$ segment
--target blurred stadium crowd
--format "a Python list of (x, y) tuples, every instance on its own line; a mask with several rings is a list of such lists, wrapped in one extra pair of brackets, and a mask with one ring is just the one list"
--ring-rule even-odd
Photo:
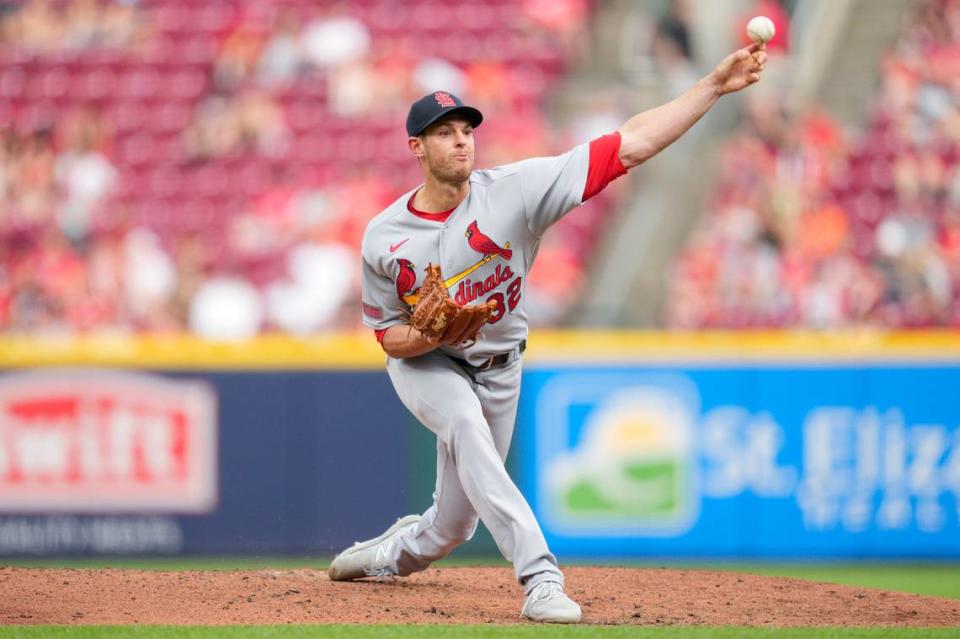
[[(483, 107), (486, 118), (477, 148), (480, 168), (559, 151), (616, 127), (619, 116), (602, 105), (560, 131), (547, 119), (547, 98), (581, 52), (596, 0), (479, 0), (440, 7), (435, 0), (358, 0), (340, 3), (287, 0), (190, 3), (180, 0), (28, 0), (0, 3), (0, 333), (193, 332), (213, 338), (240, 338), (268, 330), (299, 334), (359, 326), (358, 248), (366, 222), (388, 203), (420, 182), (419, 169), (407, 152), (402, 124), (411, 101), (441, 86)], [(762, 92), (750, 96), (744, 125), (726, 143), (707, 209), (668, 277), (667, 328), (882, 325), (908, 328), (960, 322), (960, 0), (923, 0), (883, 65), (883, 84), (863, 132), (847, 132), (817, 108), (791, 110)], [(548, 233), (528, 283), (527, 298), (533, 324), (560, 323), (585, 286), (585, 274), (607, 220), (628, 191), (623, 180)], [(654, 54), (668, 77), (671, 58), (681, 61), (676, 83), (690, 79), (687, 3), (678, 0), (660, 20)]]
[(817, 108), (792, 110), (773, 96), (762, 92), (749, 96), (748, 114), (741, 130), (726, 143), (708, 206), (669, 278), (667, 326), (675, 328), (750, 328), (794, 326), (824, 328), (866, 325), (903, 328), (960, 325), (960, 3), (956, 0), (923, 0), (911, 14), (895, 47), (882, 62), (882, 85), (872, 104), (863, 132), (847, 132)]
[[(188, 3), (178, 1), (30, 0), (0, 4), (0, 252), (0, 331), (36, 333), (192, 331), (208, 337), (238, 338), (269, 330), (297, 334), (359, 326), (358, 246), (367, 221), (394, 199), (420, 183), (419, 169), (407, 150), (403, 124), (410, 102), (440, 86), (482, 105), (486, 115), (477, 163), (483, 167), (568, 149), (573, 135), (548, 127), (544, 106), (546, 95), (576, 51), (593, 5), (587, 0), (492, 0), (440, 7), (436, 3), (371, 0), (338, 3), (305, 1)], [(596, 239), (597, 219), (610, 209), (610, 194), (567, 223), (544, 245), (540, 261), (553, 278), (532, 278), (529, 297), (544, 318), (558, 316), (572, 299)], [(566, 284), (563, 291), (552, 290), (558, 275)]]

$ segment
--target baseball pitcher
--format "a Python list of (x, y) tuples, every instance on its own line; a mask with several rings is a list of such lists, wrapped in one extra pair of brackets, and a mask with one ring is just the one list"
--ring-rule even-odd
[(362, 313), (387, 355), (386, 368), (401, 401), (437, 438), (437, 476), (433, 505), (423, 514), (403, 517), (377, 538), (355, 544), (334, 559), (328, 573), (332, 580), (403, 576), (426, 568), (472, 536), (480, 519), (486, 524), (504, 557), (511, 561), (526, 595), (521, 615), (535, 621), (567, 623), (580, 622), (581, 608), (564, 593), (564, 577), (529, 506), (503, 466), (513, 433), (528, 326), (524, 303), (525, 281), (544, 233), (560, 218), (602, 190), (610, 182), (660, 152), (696, 123), (722, 95), (740, 90), (758, 81), (767, 57), (762, 43), (728, 55), (711, 73), (673, 101), (630, 118), (618, 131), (581, 145), (557, 157), (536, 158), (487, 170), (474, 170), (475, 131), (483, 119), (482, 113), (444, 90), (428, 94), (412, 105), (406, 123), (409, 150), (421, 166), (424, 183), (401, 197), (369, 223), (362, 244)]

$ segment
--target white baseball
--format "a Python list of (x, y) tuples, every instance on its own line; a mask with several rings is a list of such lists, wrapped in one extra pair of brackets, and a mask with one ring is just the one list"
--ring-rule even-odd
[(774, 23), (768, 17), (762, 16), (756, 16), (749, 21), (747, 25), (747, 33), (752, 40), (757, 43), (764, 43), (769, 41), (774, 37), (775, 33)]

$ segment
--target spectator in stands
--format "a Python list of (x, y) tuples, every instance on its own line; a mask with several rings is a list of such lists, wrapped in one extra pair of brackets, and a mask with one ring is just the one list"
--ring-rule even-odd
[(120, 259), (123, 269), (124, 302), (132, 323), (141, 330), (170, 330), (178, 324), (172, 315), (172, 302), (177, 286), (177, 275), (173, 261), (162, 246), (156, 234), (145, 228), (135, 228), (123, 238)]
[(666, 10), (658, 22), (656, 29), (655, 40), (663, 44), (658, 45), (656, 41), (654, 47), (655, 51), (661, 47), (668, 47), (684, 58), (691, 61), (694, 57), (690, 33), (691, 15), (692, 10), (690, 0), (671, 0)]
[(673, 0), (658, 24), (651, 43), (651, 55), (659, 71), (667, 81), (667, 95), (678, 96), (700, 77), (693, 63), (692, 46), (688, 28), (691, 17), (691, 9), (687, 0)]
[(8, 188), (9, 198), (8, 203), (9, 208), (8, 223), (15, 225), (33, 225), (49, 223), (52, 219), (56, 201), (55, 168), (56, 160), (51, 131), (47, 129), (40, 129), (20, 135), (13, 135), (11, 142), (12, 160), (9, 170)]
[(307, 242), (296, 245), (287, 255), (287, 278), (274, 283), (267, 288), (265, 296), (267, 316), (274, 325), (287, 333), (303, 337), (335, 326), (340, 310), (355, 288), (357, 252), (340, 243), (320, 244)]
[(337, 115), (347, 118), (359, 118), (370, 114), (377, 105), (375, 99), (378, 81), (373, 68), (365, 58), (341, 63), (327, 71), (327, 81), (328, 103), (331, 111)]
[(99, 116), (90, 111), (80, 111), (67, 121), (64, 148), (58, 156), (56, 163), (57, 181), (64, 195), (58, 211), (58, 223), (65, 234), (75, 242), (86, 238), (96, 208), (115, 188), (118, 177), (117, 171), (104, 152), (107, 146), (103, 124)]
[(283, 87), (295, 80), (298, 75), (302, 72), (305, 62), (300, 36), (300, 20), (296, 12), (292, 8), (279, 12), (274, 28), (263, 48), (262, 54), (257, 62), (257, 73), (258, 79), (262, 84), (273, 87)]
[[(462, 82), (466, 82), (462, 90), (464, 94), (471, 96), (471, 100), (484, 105), (488, 110), (497, 111), (510, 106), (512, 87), (511, 77), (504, 63), (496, 60), (478, 60), (469, 63), (464, 67)], [(446, 86), (441, 83), (434, 86)]]
[(585, 45), (583, 38), (589, 15), (587, 0), (522, 0), (521, 7), (521, 15), (533, 31), (542, 31), (559, 38), (559, 46), (570, 55), (576, 55), (582, 52)]
[(185, 154), (188, 158), (198, 160), (221, 157), (231, 153), (238, 149), (240, 145), (238, 128), (236, 124), (230, 100), (222, 95), (210, 95), (198, 105), (194, 120), (184, 133)]
[(44, 0), (28, 0), (22, 4), (2, 5), (9, 10), (0, 14), (0, 41), (34, 52), (101, 47), (115, 47), (131, 45), (144, 35), (141, 14), (136, 2), (123, 1), (75, 0), (62, 4)]
[(140, 8), (138, 0), (119, 0), (110, 2), (103, 7), (100, 19), (99, 35), (99, 43), (105, 47), (118, 47), (134, 45), (145, 40), (148, 32), (148, 25)]
[(441, 58), (424, 57), (413, 70), (412, 79), (415, 91), (421, 94), (428, 93), (436, 87), (441, 86), (448, 88), (451, 92), (459, 95), (464, 93), (466, 82), (465, 74), (460, 68)]
[(212, 252), (199, 235), (195, 234), (183, 234), (178, 240), (173, 248), (172, 257), (175, 267), (177, 285), (171, 301), (171, 313), (181, 331), (189, 327), (189, 318), (192, 301), (211, 271), (213, 259)]
[(589, 99), (585, 107), (578, 110), (568, 128), (571, 143), (576, 144), (599, 137), (606, 131), (616, 130), (617, 126), (630, 116), (624, 112), (622, 105), (628, 102), (620, 95), (618, 90), (612, 90), (604, 93), (597, 92)]
[(277, 156), (285, 150), (289, 137), (284, 117), (274, 99), (267, 93), (253, 89), (233, 95), (212, 95), (199, 105), (195, 119), (184, 133), (184, 142), (187, 157), (194, 160), (213, 159), (248, 151), (252, 151), (267, 156)]
[(54, 50), (65, 40), (66, 31), (65, 26), (49, 0), (28, 0), (15, 11), (8, 13), (4, 16), (4, 41), (10, 45), (19, 47), (29, 51)]
[(241, 94), (234, 102), (234, 115), (241, 147), (252, 149), (265, 156), (280, 156), (284, 151), (289, 141), (289, 134), (283, 114), (276, 102), (269, 94), (259, 91), (249, 91)]
[(551, 235), (545, 239), (538, 252), (536, 265), (530, 271), (527, 282), (528, 294), (526, 302), (528, 315), (531, 321), (539, 325), (549, 326), (560, 323), (569, 309), (577, 300), (583, 291), (586, 278), (582, 263), (569, 244)]
[(219, 341), (240, 341), (252, 338), (259, 332), (263, 321), (264, 313), (263, 303), (257, 290), (244, 278), (231, 275), (214, 275), (205, 280), (199, 287), (191, 302), (189, 312), (189, 329), (201, 338)]
[[(957, 202), (951, 195), (958, 170), (957, 117), (960, 99), (955, 79), (960, 71), (957, 32), (950, 25), (960, 24), (960, 4), (954, 0), (932, 0), (920, 4), (916, 18), (908, 23), (895, 52), (883, 65), (883, 85), (866, 132), (848, 149), (837, 126), (821, 114), (789, 114), (766, 105), (752, 105), (750, 124), (730, 143), (712, 208), (677, 263), (668, 321), (673, 326), (799, 325), (829, 328), (851, 325), (915, 327), (957, 324), (960, 309), (955, 247)], [(777, 292), (756, 289), (754, 258), (765, 250), (766, 238), (773, 240), (764, 269)], [(735, 211), (755, 229), (730, 243), (731, 211)], [(770, 315), (763, 310), (762, 301), (785, 295), (787, 313)], [(731, 260), (747, 260), (754, 270), (728, 271)]]
[(412, 75), (417, 63), (417, 56), (406, 48), (398, 41), (379, 43), (371, 56), (371, 68), (377, 81), (374, 87), (373, 102), (383, 113), (402, 113), (404, 108), (419, 95), (412, 88)]
[(371, 36), (365, 24), (349, 15), (345, 4), (338, 4), (307, 25), (302, 33), (302, 46), (308, 62), (322, 69), (328, 69), (356, 62), (366, 57), (371, 49)]
[(245, 81), (256, 70), (267, 36), (263, 22), (265, 14), (258, 5), (245, 5), (240, 17), (236, 24), (224, 37), (214, 62), (214, 83), (219, 89), (228, 91), (234, 89)]
[(66, 7), (62, 18), (67, 26), (64, 43), (68, 48), (79, 49), (86, 48), (98, 44), (100, 40), (101, 13), (98, 0), (72, 0)]

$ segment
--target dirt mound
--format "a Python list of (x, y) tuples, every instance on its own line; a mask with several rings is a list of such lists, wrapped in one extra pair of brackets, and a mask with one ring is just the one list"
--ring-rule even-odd
[[(176, 572), (109, 569), (36, 569), (0, 567), (0, 624), (264, 624), (287, 623), (518, 623), (522, 596), (509, 568), (480, 567), (435, 569), (391, 582), (332, 583), (321, 570), (195, 571)], [(960, 621), (960, 600), (924, 596), (752, 575), (690, 570), (575, 567), (566, 569), (567, 592), (582, 605), (585, 623), (631, 625), (860, 626), (956, 626)]]

